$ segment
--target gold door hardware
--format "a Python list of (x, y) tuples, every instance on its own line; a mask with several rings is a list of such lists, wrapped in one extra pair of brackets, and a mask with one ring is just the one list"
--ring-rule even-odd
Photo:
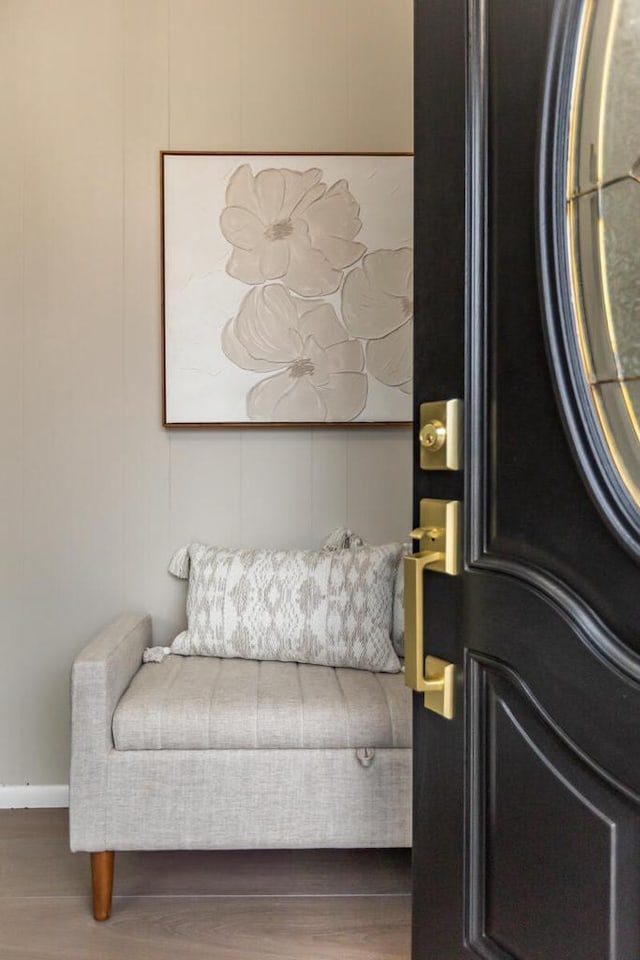
[(451, 720), (454, 715), (454, 693), (455, 665), (431, 656), (425, 658), (424, 645), (423, 579), (426, 568), (452, 575), (459, 574), (461, 567), (460, 532), (460, 501), (424, 499), (420, 502), (420, 526), (411, 532), (411, 537), (418, 541), (419, 551), (404, 558), (405, 624), (405, 684), (415, 690), (425, 694), (425, 707)]
[(425, 470), (458, 470), (462, 468), (462, 425), (463, 403), (458, 399), (423, 403), (420, 407), (420, 429), (419, 433), (420, 453), (420, 467)]
[(425, 662), (425, 707), (447, 719), (454, 719), (454, 699), (455, 665), (451, 663), (434, 656), (427, 656)]
[(457, 575), (461, 568), (460, 531), (461, 531), (460, 514), (461, 502), (436, 499), (421, 499), (419, 513), (420, 526), (411, 532), (411, 537), (418, 543), (418, 553), (411, 555), (416, 559), (426, 552), (430, 554), (437, 553), (436, 557), (429, 561), (429, 565), (433, 570), (451, 575)]

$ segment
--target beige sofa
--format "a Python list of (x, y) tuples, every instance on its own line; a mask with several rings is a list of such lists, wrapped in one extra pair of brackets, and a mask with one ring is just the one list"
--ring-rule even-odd
[(72, 669), (72, 737), (70, 791), (70, 840), (72, 850), (91, 852), (94, 917), (105, 920), (110, 914), (114, 850), (334, 847), (399, 847), (411, 844), (411, 696), (402, 674), (379, 674), (360, 670), (268, 661), (169, 656), (163, 663), (143, 663), (143, 649), (151, 643), (151, 617), (128, 613), (111, 624), (78, 655)]

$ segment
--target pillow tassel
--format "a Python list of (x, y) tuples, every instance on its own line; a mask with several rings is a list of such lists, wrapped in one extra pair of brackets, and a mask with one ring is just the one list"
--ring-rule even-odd
[(188, 579), (189, 575), (190, 562), (189, 549), (189, 545), (179, 548), (173, 555), (169, 564), (168, 571), (173, 575), (181, 579)]
[(157, 663), (162, 663), (171, 654), (171, 648), (167, 646), (154, 646), (145, 648), (143, 652), (143, 662), (148, 663), (152, 662)]
[(325, 551), (331, 552), (344, 549), (351, 549), (365, 545), (366, 542), (358, 535), (349, 529), (344, 527), (337, 527), (328, 534), (323, 543), (321, 549)]

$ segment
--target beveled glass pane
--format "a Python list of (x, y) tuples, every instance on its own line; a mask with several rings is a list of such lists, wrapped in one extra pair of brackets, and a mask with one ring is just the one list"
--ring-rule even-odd
[(640, 380), (632, 380), (630, 381), (623, 381), (622, 386), (623, 393), (625, 394), (627, 405), (632, 421), (633, 419), (636, 434), (640, 442)]
[[(602, 190), (600, 196), (600, 211), (603, 248), (602, 273), (605, 281), (611, 341), (611, 348), (619, 376), (640, 376), (640, 183), (627, 178)], [(600, 326), (599, 317), (587, 316), (588, 323)]]
[(603, 99), (602, 121), (603, 125), (602, 140), (602, 180), (606, 181), (622, 175), (630, 170), (640, 155), (640, 2), (636, 0), (617, 0), (614, 7), (610, 36), (610, 48), (607, 73)]
[(629, 383), (614, 382), (601, 384), (593, 388), (594, 396), (607, 441), (617, 468), (627, 488), (640, 504), (640, 459), (638, 452), (640, 445), (640, 423), (638, 419), (640, 411), (640, 383), (636, 380)]
[(576, 60), (569, 141), (567, 226), (574, 298), (575, 331), (585, 379), (589, 382), (595, 410), (612, 460), (631, 495), (640, 503), (640, 159), (640, 0), (593, 0), (585, 3), (581, 37)]
[(575, 80), (575, 100), (576, 110), (572, 132), (574, 140), (571, 149), (569, 185), (569, 197), (591, 190), (611, 180), (628, 174), (640, 160), (640, 0), (598, 0), (594, 3), (585, 3), (584, 21)]
[(608, 324), (602, 319), (606, 317), (606, 291), (604, 283), (605, 278), (601, 269), (602, 241), (598, 192), (575, 198), (570, 204), (569, 217), (569, 227), (572, 240), (573, 279), (577, 310), (579, 319), (578, 332), (581, 342), (586, 377), (591, 382), (603, 379), (615, 379), (618, 375)]
[(599, 145), (600, 121), (600, 106), (603, 95), (607, 45), (610, 21), (615, 12), (616, 0), (603, 0), (599, 6), (585, 2), (584, 16), (574, 84), (574, 112), (569, 162), (570, 170), (568, 188), (570, 197), (595, 188), (598, 182), (601, 165)]

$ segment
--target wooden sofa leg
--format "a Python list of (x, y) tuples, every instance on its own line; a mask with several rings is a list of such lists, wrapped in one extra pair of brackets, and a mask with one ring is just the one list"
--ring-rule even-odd
[(91, 862), (93, 905), (93, 915), (95, 920), (103, 921), (109, 918), (111, 911), (115, 853), (111, 851), (91, 852)]

